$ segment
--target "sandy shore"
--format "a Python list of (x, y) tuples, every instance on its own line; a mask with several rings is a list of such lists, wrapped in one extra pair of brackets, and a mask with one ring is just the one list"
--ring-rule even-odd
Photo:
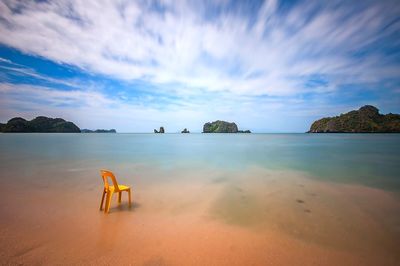
[[(238, 172), (222, 172), (214, 169), (192, 172), (188, 169), (163, 171), (137, 167), (135, 177), (128, 176), (131, 170), (127, 167), (119, 175), (120, 183), (132, 184), (134, 206), (128, 209), (126, 194), (122, 204), (118, 206), (115, 196), (109, 216), (98, 211), (101, 194), (101, 179), (93, 169), (70, 169), (69, 180), (60, 178), (64, 182), (45, 182), (51, 178), (39, 178), (43, 173), (33, 173), (39, 177), (30, 183), (24, 184), (13, 182), (1, 185), (0, 255), (4, 264), (52, 265), (61, 264), (78, 264), (105, 265), (113, 263), (139, 265), (398, 265), (400, 261), (400, 202), (398, 196), (381, 190), (358, 186), (316, 181), (302, 173), (286, 171), (273, 171), (256, 168)], [(158, 179), (152, 176), (164, 177)]]

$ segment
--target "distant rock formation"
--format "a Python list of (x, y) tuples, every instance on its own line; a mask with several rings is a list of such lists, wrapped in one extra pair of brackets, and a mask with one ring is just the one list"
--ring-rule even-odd
[(3, 132), (4, 128), (6, 124), (0, 123), (0, 132)]
[(244, 131), (239, 131), (237, 126), (233, 121), (232, 123), (224, 121), (218, 120), (217, 121), (205, 123), (203, 127), (203, 133), (252, 133), (248, 130)]
[(31, 133), (35, 132), (42, 133), (77, 133), (81, 132), (79, 128), (73, 123), (60, 118), (51, 118), (40, 116), (30, 121), (23, 119), (25, 118), (17, 117), (13, 118), (8, 121), (7, 124), (4, 124), (0, 127), (2, 132), (7, 133)]
[(189, 129), (188, 131), (187, 128), (184, 128), (184, 130), (180, 132), (183, 133), (190, 133)]
[(203, 133), (236, 133), (238, 132), (238, 128), (236, 124), (232, 122), (233, 123), (231, 123), (224, 121), (219, 120), (212, 122), (208, 122), (203, 125)]
[(154, 133), (165, 133), (164, 128), (165, 127), (160, 127), (159, 131), (158, 131), (155, 129), (154, 128)]
[(390, 113), (385, 115), (379, 114), (379, 110), (375, 107), (370, 105), (365, 105), (358, 110), (339, 115), (341, 116), (323, 118), (314, 122), (307, 133), (400, 133), (400, 115)]
[(107, 129), (99, 129), (93, 130), (85, 129), (81, 129), (81, 133), (117, 133), (115, 129), (105, 130)]

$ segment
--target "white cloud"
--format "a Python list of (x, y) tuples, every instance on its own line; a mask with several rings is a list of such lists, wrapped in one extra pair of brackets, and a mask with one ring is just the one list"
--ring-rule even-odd
[[(225, 11), (210, 20), (207, 7), (198, 2), (184, 1), (161, 1), (157, 3), (164, 8), (163, 12), (153, 10), (154, 3), (138, 1), (110, 1), (84, 0), (64, 1), (54, 2), (26, 2), (4, 1), (0, 3), (0, 42), (28, 53), (38, 55), (52, 60), (77, 66), (88, 71), (126, 80), (144, 79), (154, 84), (178, 83), (186, 90), (202, 89), (212, 91), (225, 91), (242, 95), (292, 95), (308, 92), (321, 92), (334, 90), (342, 84), (375, 82), (385, 78), (398, 78), (399, 62), (392, 62), (376, 48), (371, 50), (362, 59), (350, 55), (400, 29), (398, 23), (385, 28), (399, 13), (399, 7), (392, 2), (373, 3), (364, 8), (337, 2), (322, 7), (316, 2), (312, 1), (296, 6), (286, 14), (279, 13), (277, 0), (266, 1), (255, 16), (255, 21), (239, 12)], [(304, 78), (314, 74), (324, 74), (332, 83), (330, 87), (310, 88), (304, 85)], [(228, 3), (222, 1), (214, 4), (228, 8)]]
[(0, 57), (0, 62), (5, 63), (11, 64), (12, 62), (10, 60)]
[[(58, 79), (43, 75), (37, 73), (34, 69), (23, 66), (15, 63), (9, 60), (5, 61), (2, 61), (9, 64), (10, 65), (0, 65), (0, 70), (3, 72), (11, 73), (14, 75), (18, 75), (22, 77), (28, 77), (48, 82), (54, 84), (63, 85), (74, 88), (79, 88), (79, 84), (70, 80), (62, 79)], [(1, 57), (0, 60), (1, 62)]]

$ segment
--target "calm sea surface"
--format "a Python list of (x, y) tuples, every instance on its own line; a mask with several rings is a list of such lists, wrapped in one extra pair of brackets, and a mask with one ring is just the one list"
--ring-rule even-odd
[[(13, 265), (26, 264), (104, 264), (105, 251), (112, 264), (116, 258), (121, 259), (118, 264), (151, 265), (195, 265), (341, 265), (400, 265), (400, 134), (0, 134), (0, 193), (2, 197), (0, 204), (0, 254), (6, 263)], [(133, 202), (132, 208), (128, 207), (126, 193), (120, 205), (113, 199), (109, 215), (104, 215), (99, 209), (103, 186), (99, 171), (104, 168), (115, 172), (119, 183), (132, 186)]]
[(360, 184), (392, 191), (400, 192), (400, 134), (156, 134), (0, 134), (0, 167), (11, 175), (23, 175), (27, 178), (38, 169), (49, 167), (55, 168), (60, 172), (71, 172), (89, 169), (108, 168), (117, 171), (121, 165), (137, 165), (164, 170), (179, 169), (206, 169), (210, 168), (233, 171), (245, 171), (250, 167), (260, 167), (273, 170), (287, 170), (302, 171), (317, 179), (338, 182)]

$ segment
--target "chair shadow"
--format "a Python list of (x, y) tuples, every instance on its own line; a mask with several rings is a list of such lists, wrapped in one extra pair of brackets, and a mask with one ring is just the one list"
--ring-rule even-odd
[(142, 206), (140, 203), (136, 202), (132, 202), (131, 206), (126, 202), (124, 202), (117, 205), (111, 206), (109, 212), (110, 213), (122, 211), (126, 211), (131, 212), (135, 211)]

